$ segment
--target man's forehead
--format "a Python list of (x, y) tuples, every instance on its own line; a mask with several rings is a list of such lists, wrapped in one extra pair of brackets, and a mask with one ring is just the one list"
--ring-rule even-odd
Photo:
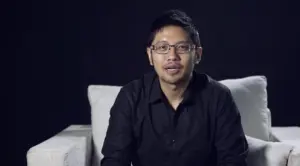
[(174, 45), (172, 44), (188, 43), (192, 41), (188, 38), (190, 37), (163, 37), (159, 36), (157, 37), (153, 40), (153, 44), (162, 43), (162, 44), (164, 43), (171, 44)]
[(154, 38), (153, 43), (162, 42), (168, 42), (170, 44), (175, 44), (179, 42), (187, 42), (189, 41), (189, 37), (187, 33), (183, 28), (175, 26), (169, 26), (161, 29), (156, 33)]
[(159, 37), (181, 37), (185, 38), (189, 35), (187, 33), (183, 28), (174, 26), (167, 26), (169, 27), (165, 27), (158, 31), (157, 30), (156, 36)]

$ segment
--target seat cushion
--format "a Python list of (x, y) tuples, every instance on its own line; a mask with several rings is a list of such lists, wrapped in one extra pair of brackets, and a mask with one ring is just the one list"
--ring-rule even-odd
[(268, 109), (267, 92), (267, 81), (265, 76), (250, 76), (248, 77), (222, 80), (220, 82), (229, 88), (232, 94), (238, 108), (240, 112), (241, 116), (242, 125), (246, 135), (267, 141), (271, 140), (270, 139), (271, 121), (270, 110)]

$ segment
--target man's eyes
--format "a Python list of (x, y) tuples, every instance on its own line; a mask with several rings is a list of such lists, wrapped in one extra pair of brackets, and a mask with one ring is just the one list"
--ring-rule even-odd
[(157, 49), (164, 50), (168, 49), (168, 45), (160, 45), (162, 46), (158, 46)]
[[(181, 50), (183, 51), (188, 50), (190, 49), (190, 45), (188, 44), (184, 44), (186, 43), (182, 44), (175, 45), (176, 49)], [(171, 45), (165, 44), (161, 45), (157, 45), (155, 48), (158, 50), (168, 50), (170, 46)]]
[(183, 45), (178, 45), (177, 48), (180, 49), (184, 50), (189, 49), (189, 45), (185, 44), (181, 44)]

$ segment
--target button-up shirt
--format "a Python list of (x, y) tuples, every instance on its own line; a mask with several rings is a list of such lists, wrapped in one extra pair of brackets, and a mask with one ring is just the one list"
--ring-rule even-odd
[(110, 111), (110, 116), (108, 128), (102, 151), (104, 157), (101, 161), (102, 166), (136, 166), (246, 166), (246, 159), (248, 152), (248, 146), (242, 126), (239, 112), (229, 89), (206, 74), (198, 73), (194, 71), (192, 78), (187, 88), (184, 93), (184, 98), (175, 111), (160, 88), (158, 76), (154, 72), (146, 74), (142, 77), (129, 83), (122, 87)]

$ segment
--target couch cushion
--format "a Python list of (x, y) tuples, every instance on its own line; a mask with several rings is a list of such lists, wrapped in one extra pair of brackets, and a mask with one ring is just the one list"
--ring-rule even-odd
[(266, 87), (267, 83), (266, 77), (262, 76), (251, 76), (247, 77), (234, 79), (228, 79), (219, 81), (230, 89), (241, 115), (241, 119), (243, 128), (246, 134), (252, 137), (268, 141), (270, 139), (271, 123), (271, 119), (270, 112), (268, 108), (267, 93)]
[(249, 166), (285, 166), (287, 165), (290, 153), (292, 151), (293, 147), (292, 145), (284, 144), (286, 143), (276, 142), (270, 142), (261, 140), (248, 136), (246, 136), (249, 146), (249, 151), (247, 159), (248, 165)]
[(93, 165), (95, 166), (99, 166), (101, 160), (103, 156), (101, 152), (103, 143), (106, 135), (106, 132), (108, 125), (110, 109), (114, 103), (115, 100), (121, 88), (121, 87), (117, 86), (95, 85), (90, 85), (88, 88), (88, 96), (91, 108), (91, 115), (92, 129), (94, 148)]

